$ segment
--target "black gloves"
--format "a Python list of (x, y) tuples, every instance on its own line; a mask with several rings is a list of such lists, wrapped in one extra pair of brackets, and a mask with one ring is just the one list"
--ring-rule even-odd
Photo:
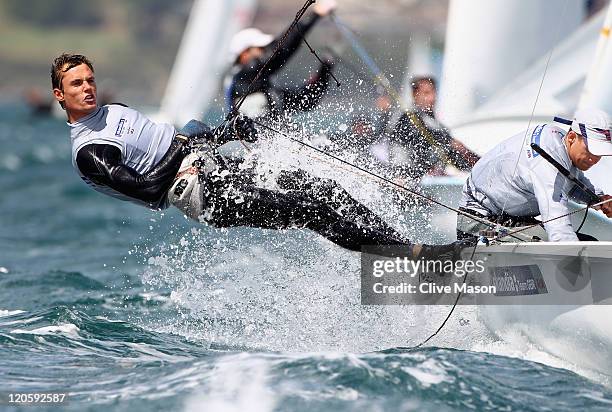
[(240, 139), (250, 143), (254, 143), (258, 138), (257, 131), (255, 127), (254, 121), (250, 118), (246, 116), (241, 115), (234, 118), (230, 123), (230, 125), (235, 133), (236, 137)]
[(475, 246), (476, 241), (468, 240), (461, 240), (449, 244), (437, 245), (429, 245), (423, 244), (421, 251), (418, 256), (419, 259), (423, 258), (427, 260), (456, 261), (461, 258), (461, 251), (466, 248)]
[(258, 137), (256, 128), (255, 128), (253, 120), (243, 115), (238, 115), (224, 125), (217, 128), (214, 133), (215, 137), (215, 142), (218, 146), (234, 140), (242, 140), (251, 143), (257, 141)]
[(183, 143), (183, 148), (182, 150), (185, 155), (198, 150), (203, 144), (208, 143), (214, 140), (213, 132), (207, 124), (194, 119), (192, 119), (178, 132), (176, 138)]
[(205, 144), (209, 144), (214, 148), (234, 140), (243, 140), (250, 143), (255, 142), (258, 138), (257, 132), (253, 120), (245, 116), (240, 115), (235, 117), (226, 124), (215, 129), (211, 130), (209, 126), (197, 120), (190, 120), (177, 134), (177, 139), (183, 142), (183, 152), (186, 154), (199, 150)]

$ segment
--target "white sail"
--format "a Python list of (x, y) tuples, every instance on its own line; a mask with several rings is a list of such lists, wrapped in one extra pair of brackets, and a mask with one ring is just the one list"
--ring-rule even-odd
[[(586, 77), (585, 83), (579, 105), (579, 107), (596, 107), (602, 109), (612, 116), (612, 85), (609, 78), (612, 71), (612, 43), (610, 38), (610, 34), (612, 23), (612, 3), (608, 8), (605, 19), (601, 27), (595, 55), (591, 64), (591, 67)], [(602, 190), (606, 193), (612, 193), (612, 181), (609, 177), (612, 170), (612, 158), (608, 156), (604, 156), (597, 165), (587, 172), (587, 176)]]
[[(502, 140), (527, 128), (530, 122), (550, 122), (555, 115), (570, 115), (575, 111), (588, 68), (596, 48), (598, 34), (604, 19), (603, 11), (586, 22), (567, 38), (555, 46), (552, 55), (548, 52), (544, 53), (520, 74), (509, 80), (505, 86), (493, 93), (489, 100), (452, 125), (454, 135), (479, 153), (485, 153)], [(586, 64), (575, 64), (578, 60)], [(539, 89), (545, 74), (541, 91)]]
[(443, 72), (441, 85), (440, 114), (447, 124), (453, 125), (469, 116), (473, 110), (485, 102), (500, 89), (506, 85), (576, 28), (584, 19), (584, 0), (568, 0), (557, 6), (551, 6), (551, 2), (546, 0), (452, 0), (450, 4), (446, 36)]
[[(606, 77), (611, 67), (599, 71), (600, 64), (594, 63), (604, 61), (600, 36), (602, 25), (606, 28), (606, 10), (602, 10), (581, 26), (567, 38), (555, 46), (552, 52), (543, 53), (541, 57), (492, 96), (486, 103), (481, 105), (468, 116), (453, 125), (454, 136), (482, 155), (502, 140), (527, 128), (528, 124), (551, 122), (555, 115), (571, 116), (578, 106), (578, 102), (582, 93), (582, 101), (586, 102), (583, 86), (592, 88), (596, 92), (588, 94), (588, 103), (581, 103), (606, 108), (606, 100), (612, 103), (612, 94), (604, 92), (610, 87)], [(595, 185), (607, 193), (612, 193), (612, 181), (608, 178), (612, 165), (612, 159), (605, 157), (586, 174)], [(599, 83), (588, 86), (587, 71), (590, 66), (589, 79), (598, 78)], [(539, 88), (545, 74), (541, 90)]]
[(221, 76), (229, 63), (227, 58), (230, 39), (236, 32), (251, 24), (257, 0), (195, 0), (190, 15), (161, 104), (160, 113), (156, 118), (180, 126), (193, 118), (202, 119), (211, 100), (217, 92)]
[(610, 38), (612, 23), (612, 5), (609, 5), (605, 19), (599, 33), (599, 38), (595, 55), (591, 64), (591, 67), (587, 76), (579, 105), (581, 107), (597, 107), (612, 114), (612, 84), (609, 77), (612, 72), (612, 42)]

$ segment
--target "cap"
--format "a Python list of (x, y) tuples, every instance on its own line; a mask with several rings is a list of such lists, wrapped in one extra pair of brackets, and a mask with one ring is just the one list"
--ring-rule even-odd
[(265, 47), (273, 41), (274, 37), (268, 34), (266, 34), (256, 28), (249, 28), (242, 30), (234, 35), (230, 43), (230, 58), (233, 63), (242, 52), (251, 47)]
[(555, 121), (569, 125), (571, 125), (571, 129), (585, 138), (588, 150), (595, 155), (602, 156), (612, 155), (612, 146), (610, 124), (610, 119), (606, 112), (598, 109), (590, 108), (576, 110), (574, 117), (571, 121), (563, 118), (555, 117)]

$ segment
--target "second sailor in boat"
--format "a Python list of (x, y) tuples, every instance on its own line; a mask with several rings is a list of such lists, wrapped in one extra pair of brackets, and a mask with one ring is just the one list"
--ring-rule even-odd
[[(594, 203), (590, 192), (596, 194), (595, 200), (606, 200), (612, 198), (595, 188), (583, 173), (600, 161), (601, 156), (612, 156), (612, 143), (610, 139), (610, 122), (607, 113), (596, 109), (584, 109), (576, 112), (573, 120), (564, 122), (572, 127), (567, 132), (555, 124), (541, 124), (501, 142), (477, 162), (464, 185), (460, 209), (468, 213), (508, 227), (518, 227), (536, 225), (523, 233), (542, 240), (559, 241), (597, 240), (588, 235), (574, 232), (570, 218), (568, 204), (569, 199), (585, 204)], [(457, 235), (459, 240), (476, 236), (481, 230), (488, 229), (486, 225), (460, 214), (457, 221)], [(532, 142), (539, 146), (586, 187), (587, 192), (568, 179), (541, 155), (532, 149)], [(612, 203), (604, 203), (600, 209), (608, 217), (612, 217)], [(541, 221), (535, 220), (539, 214)]]

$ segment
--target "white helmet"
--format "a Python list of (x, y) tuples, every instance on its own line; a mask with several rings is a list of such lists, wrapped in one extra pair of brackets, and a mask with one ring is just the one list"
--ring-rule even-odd
[(264, 33), (256, 28), (249, 28), (242, 30), (234, 35), (230, 43), (230, 59), (232, 63), (235, 62), (239, 55), (244, 51), (252, 47), (264, 47), (270, 44), (274, 40), (273, 36)]

